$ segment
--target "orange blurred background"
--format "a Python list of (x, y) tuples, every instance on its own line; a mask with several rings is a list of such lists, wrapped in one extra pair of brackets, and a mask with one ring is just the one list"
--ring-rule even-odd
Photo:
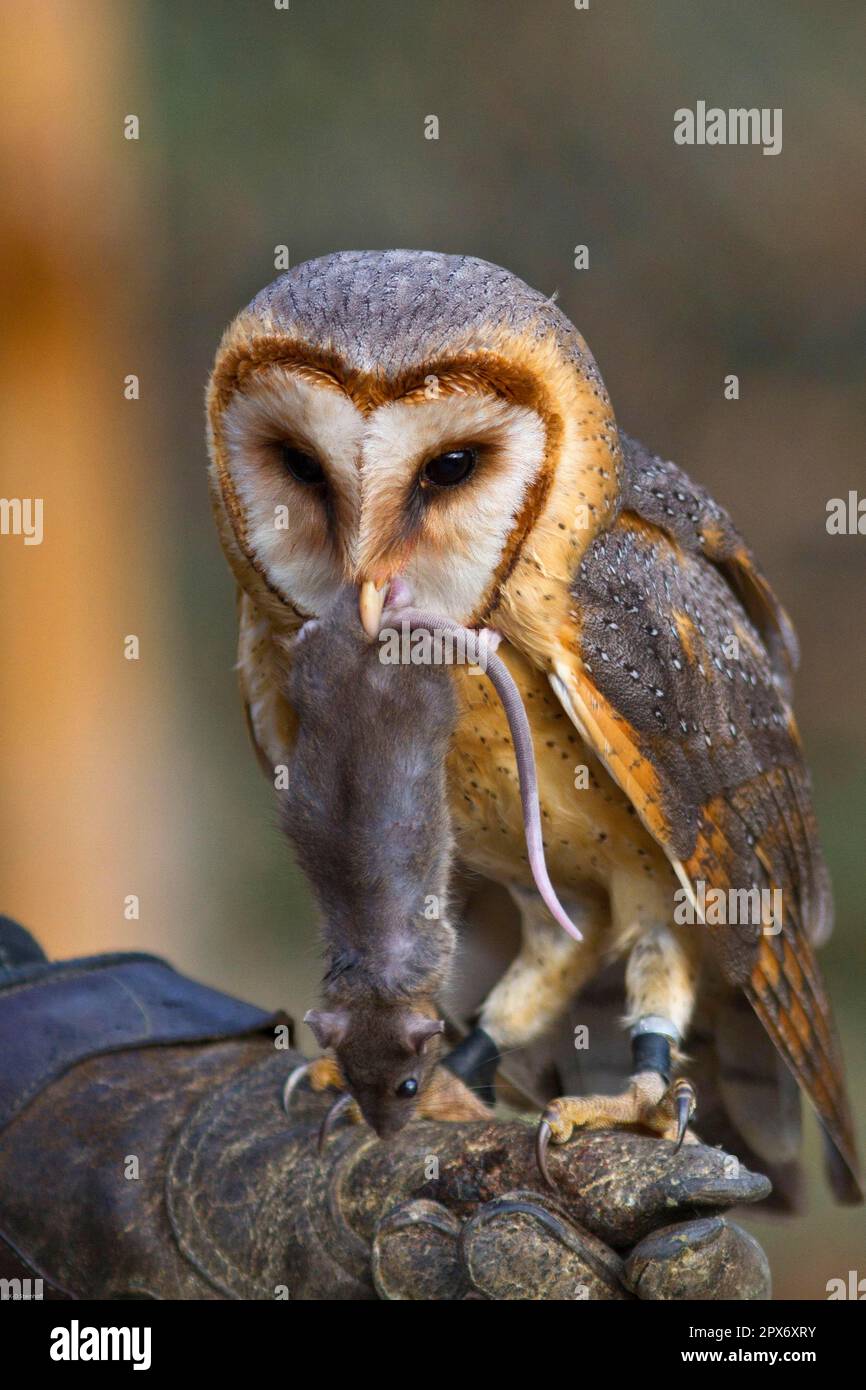
[[(396, 0), (293, 0), (286, 11), (264, 2), (37, 0), (0, 11), (0, 168), (6, 193), (2, 221), (3, 496), (44, 498), (44, 543), (0, 535), (2, 670), (2, 909), (27, 924), (55, 956), (144, 947), (211, 983), (300, 1016), (315, 996), (318, 966), (313, 913), (275, 824), (272, 794), (248, 748), (234, 683), (234, 592), (210, 523), (205, 484), (202, 389), (222, 326), (274, 273), (275, 246), (288, 245), (292, 263), (343, 247), (411, 246), (472, 253), (504, 264), (559, 300), (592, 344), (622, 424), (689, 471), (734, 512), (796, 622), (804, 651), (796, 704), (815, 775), (817, 802), (837, 897), (838, 929), (823, 962), (837, 1005), (860, 1120), (866, 1113), (863, 1031), (866, 779), (866, 667), (862, 627), (866, 537), (827, 535), (826, 502), (866, 483), (862, 457), (866, 310), (864, 279), (866, 101), (858, 59), (866, 39), (866, 10), (855, 0), (818, 8), (803, 0), (746, 1), (610, 0), (579, 13), (566, 2), (405, 5)], [(821, 1186), (813, 1132), (809, 1215), (786, 1223), (747, 1219), (770, 1253), (778, 1296), (823, 1298), (826, 1280), (865, 1265), (863, 1214), (834, 1210)], [(699, 99), (723, 106), (783, 107), (784, 151), (771, 159), (756, 149), (675, 147), (672, 112)], [(723, 378), (739, 374), (740, 400), (724, 399)], [(590, 269), (574, 270), (575, 245), (589, 245)], [(424, 140), (424, 118), (439, 116), (440, 140)], [(139, 116), (140, 139), (124, 139), (124, 119)], [(129, 374), (140, 378), (139, 400), (123, 396)], [(139, 638), (139, 659), (124, 658), (128, 636)], [(140, 900), (137, 920), (124, 911), (129, 894)]]

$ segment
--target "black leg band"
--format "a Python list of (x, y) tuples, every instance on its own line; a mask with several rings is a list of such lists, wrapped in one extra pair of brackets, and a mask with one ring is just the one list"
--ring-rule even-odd
[(476, 1027), (444, 1058), (443, 1064), (475, 1091), (489, 1106), (495, 1103), (494, 1079), (500, 1060), (500, 1055), (496, 1044), (482, 1028)]
[(671, 1079), (671, 1040), (663, 1034), (647, 1032), (635, 1036), (632, 1041), (633, 1074), (648, 1071), (658, 1072), (667, 1083)]

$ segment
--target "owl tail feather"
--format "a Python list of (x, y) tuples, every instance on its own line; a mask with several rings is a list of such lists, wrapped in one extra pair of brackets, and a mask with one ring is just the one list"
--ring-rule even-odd
[(407, 624), (410, 630), (420, 629), (448, 634), (460, 643), (465, 653), (488, 675), (502, 703), (512, 735), (518, 774), (529, 865), (540, 896), (556, 921), (575, 941), (583, 941), (582, 935), (563, 908), (550, 879), (545, 860), (536, 767), (530, 726), (519, 690), (505, 664), (495, 651), (501, 639), (501, 635), (490, 629), (474, 630), (466, 628), (446, 617), (410, 608), (397, 607), (390, 610), (390, 618)]

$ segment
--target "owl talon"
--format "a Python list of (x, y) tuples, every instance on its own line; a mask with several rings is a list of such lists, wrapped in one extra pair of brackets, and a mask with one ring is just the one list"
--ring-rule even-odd
[(335, 1100), (324, 1115), (319, 1131), (317, 1145), (318, 1154), (322, 1154), (335, 1124), (340, 1117), (353, 1103), (353, 1096), (348, 1092), (344, 1092)]
[(283, 1088), (283, 1108), (288, 1113), (291, 1102), (302, 1081), (306, 1081), (313, 1092), (318, 1093), (329, 1089), (344, 1090), (346, 1083), (336, 1059), (328, 1054), (311, 1061), (303, 1062), (290, 1073)]
[(538, 1168), (547, 1186), (552, 1190), (556, 1191), (556, 1185), (550, 1173), (547, 1161), (547, 1154), (552, 1135), (551, 1124), (543, 1117), (537, 1127), (535, 1146), (536, 1161)]
[(675, 1152), (679, 1151), (686, 1136), (689, 1121), (695, 1109), (696, 1101), (695, 1092), (690, 1082), (684, 1079), (680, 1079), (675, 1084), (672, 1098), (677, 1126), (677, 1133), (675, 1145)]
[(282, 1093), (282, 1103), (285, 1114), (289, 1114), (292, 1097), (303, 1079), (309, 1074), (311, 1063), (305, 1062), (296, 1067), (289, 1075), (284, 1085)]
[(549, 1105), (541, 1117), (536, 1134), (536, 1158), (538, 1167), (546, 1183), (552, 1190), (556, 1190), (557, 1185), (551, 1175), (547, 1161), (550, 1143), (561, 1144), (566, 1143), (571, 1136), (574, 1126), (570, 1116), (566, 1113), (568, 1102), (560, 1098)]

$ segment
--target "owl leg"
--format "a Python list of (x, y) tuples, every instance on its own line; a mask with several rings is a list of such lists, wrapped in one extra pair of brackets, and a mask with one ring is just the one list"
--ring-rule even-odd
[(482, 1005), (478, 1025), (454, 1048), (435, 1072), (417, 1111), (423, 1118), (458, 1120), (488, 1117), (495, 1101), (494, 1080), (501, 1054), (528, 1043), (548, 1029), (596, 967), (599, 960), (598, 937), (607, 918), (595, 904), (573, 915), (579, 922), (585, 939), (578, 943), (555, 922), (537, 892), (514, 887), (510, 891), (521, 913), (522, 941), (520, 952)]
[(503, 1051), (525, 1045), (542, 1035), (558, 1018), (575, 995), (597, 969), (601, 961), (602, 937), (610, 922), (606, 907), (592, 899), (568, 905), (583, 934), (583, 941), (577, 942), (554, 921), (539, 894), (532, 890), (513, 887), (509, 890), (521, 914), (522, 945), (519, 953), (488, 996), (481, 1010), (479, 1025)]
[(522, 943), (519, 953), (483, 1003), (478, 1024), (445, 1059), (443, 1066), (456, 1074), (480, 1097), (490, 1105), (496, 1101), (493, 1085), (501, 1054), (527, 1044), (547, 1030), (599, 965), (602, 933), (610, 921), (606, 909), (594, 901), (568, 905), (583, 934), (583, 941), (575, 942), (551, 917), (538, 892), (513, 886), (510, 890), (521, 915)]
[(561, 1097), (549, 1104), (539, 1126), (537, 1152), (542, 1175), (550, 1182), (546, 1159), (548, 1145), (567, 1142), (575, 1128), (597, 1129), (626, 1128), (646, 1132), (679, 1143), (697, 1141), (687, 1128), (695, 1107), (695, 1092), (685, 1077), (670, 1081), (674, 1063), (680, 1060), (679, 1044), (691, 1018), (697, 986), (698, 944), (693, 932), (671, 926), (641, 924), (626, 969), (627, 1023), (631, 1025), (633, 1072), (629, 1087), (618, 1096)]

